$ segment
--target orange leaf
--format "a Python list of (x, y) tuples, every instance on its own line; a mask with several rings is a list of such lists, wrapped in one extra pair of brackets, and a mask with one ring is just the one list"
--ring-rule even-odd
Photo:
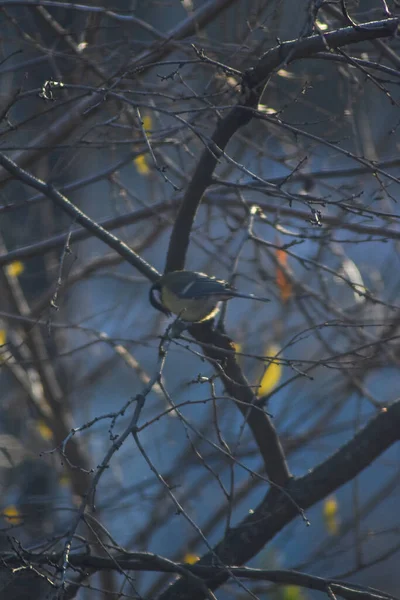
[(287, 253), (283, 250), (277, 248), (276, 255), (278, 265), (276, 269), (276, 283), (279, 289), (282, 301), (285, 303), (289, 300), (292, 295), (292, 285), (286, 274), (288, 271), (288, 257)]

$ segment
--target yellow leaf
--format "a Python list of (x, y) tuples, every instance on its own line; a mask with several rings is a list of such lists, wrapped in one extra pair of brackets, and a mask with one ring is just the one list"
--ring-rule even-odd
[(193, 565), (199, 560), (199, 556), (196, 555), (192, 553), (187, 553), (184, 555), (183, 562)]
[(242, 343), (238, 342), (233, 342), (232, 345), (234, 352), (235, 350), (236, 355), (235, 357), (237, 362), (240, 364), (242, 363), (244, 358), (242, 355), (243, 351), (243, 347)]
[(335, 497), (331, 496), (324, 501), (323, 508), (323, 515), (326, 528), (329, 534), (333, 535), (337, 534), (339, 529), (338, 508), (338, 503)]
[(0, 346), (2, 346), (6, 344), (7, 338), (7, 334), (5, 329), (0, 329)]
[(17, 277), (24, 271), (24, 264), (20, 261), (14, 261), (7, 265), (5, 269), (8, 276), (16, 278)]
[(150, 132), (153, 126), (152, 120), (151, 116), (147, 115), (143, 117), (142, 122), (143, 123), (143, 127), (146, 133)]
[(324, 519), (325, 518), (330, 518), (337, 515), (338, 511), (338, 504), (336, 499), (333, 495), (324, 501), (323, 510)]
[(287, 253), (283, 250), (277, 248), (276, 255), (278, 265), (276, 269), (276, 283), (279, 289), (282, 301), (285, 303), (289, 300), (292, 295), (292, 285), (287, 275), (288, 271), (288, 257)]
[(278, 76), (289, 79), (294, 79), (296, 75), (282, 68), (277, 72)]
[(259, 112), (261, 112), (267, 114), (274, 114), (278, 111), (277, 110), (271, 107), (261, 104), (259, 104), (257, 108)]
[[(277, 385), (281, 378), (283, 369), (281, 364), (278, 362), (270, 362), (265, 371), (261, 379), (260, 385), (258, 389), (258, 396), (264, 396), (270, 393)], [(279, 353), (279, 349), (276, 345), (272, 345), (267, 348), (266, 356), (271, 357), (276, 357)]]
[(60, 486), (65, 487), (69, 487), (71, 482), (69, 476), (65, 474), (64, 474), (60, 476), (59, 481)]
[(301, 588), (298, 586), (293, 585), (283, 586), (282, 592), (283, 600), (304, 600), (304, 595)]
[(4, 509), (3, 514), (4, 518), (9, 522), (14, 525), (18, 525), (22, 523), (23, 520), (17, 507), (13, 505), (9, 505)]
[(44, 440), (48, 441), (53, 439), (53, 433), (49, 426), (42, 420), (38, 420), (36, 424), (36, 428), (39, 433)]
[(325, 522), (326, 528), (329, 534), (333, 536), (338, 534), (339, 528), (339, 524), (338, 520), (335, 516), (334, 518), (330, 518), (325, 520)]
[(233, 345), (234, 349), (236, 353), (241, 353), (243, 349), (241, 344), (238, 342), (234, 342)]
[(134, 159), (134, 163), (139, 174), (143, 175), (147, 175), (150, 173), (150, 169), (148, 165), (146, 156), (142, 154), (138, 156)]
[(328, 29), (328, 25), (327, 24), (322, 22), (317, 19), (315, 22), (316, 26), (322, 31), (326, 31)]

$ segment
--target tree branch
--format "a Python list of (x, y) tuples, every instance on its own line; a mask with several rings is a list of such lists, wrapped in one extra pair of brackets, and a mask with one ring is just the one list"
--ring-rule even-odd
[(226, 335), (212, 328), (206, 324), (192, 326), (189, 331), (202, 346), (203, 351), (214, 367), (217, 361), (221, 364), (221, 368), (217, 370), (224, 387), (232, 398), (237, 401), (237, 405), (252, 432), (263, 460), (267, 476), (273, 484), (282, 487), (286, 485), (290, 477), (289, 470), (281, 443), (276, 430), (269, 416), (256, 405), (257, 397), (244, 375), (235, 358), (233, 341)]
[(243, 88), (237, 104), (224, 118), (219, 121), (208, 145), (203, 151), (185, 194), (171, 234), (165, 269), (166, 272), (184, 268), (193, 223), (204, 192), (211, 183), (214, 170), (228, 143), (237, 130), (251, 121), (251, 108), (256, 108), (265, 86), (273, 71), (283, 64), (287, 64), (301, 58), (311, 57), (316, 53), (326, 51), (326, 47), (337, 48), (345, 45), (394, 35), (399, 25), (399, 19), (392, 19), (361, 24), (357, 28), (349, 27), (323, 34), (311, 36), (307, 38), (285, 42), (268, 51), (260, 58), (255, 66), (247, 70), (243, 76)]
[[(302, 477), (290, 481), (286, 488), (286, 494), (278, 493), (272, 488), (257, 508), (237, 526), (229, 531), (225, 537), (216, 547), (213, 553), (207, 554), (196, 564), (215, 565), (215, 553), (224, 565), (241, 565), (248, 561), (262, 549), (266, 543), (270, 540), (298, 515), (295, 503), (306, 509), (318, 502), (358, 475), (395, 442), (400, 439), (400, 400), (396, 400), (386, 411), (382, 411), (351, 439), (326, 460)], [(186, 582), (179, 580), (161, 595), (161, 600), (199, 600), (203, 597), (188, 587)], [(209, 579), (206, 584), (212, 589), (217, 588), (228, 579), (229, 575), (224, 572), (222, 575)]]
[(11, 159), (0, 153), (0, 164), (13, 176), (24, 183), (41, 192), (86, 229), (114, 250), (141, 273), (151, 281), (157, 280), (160, 274), (148, 263), (133, 251), (129, 246), (91, 219), (57, 190), (16, 165)]

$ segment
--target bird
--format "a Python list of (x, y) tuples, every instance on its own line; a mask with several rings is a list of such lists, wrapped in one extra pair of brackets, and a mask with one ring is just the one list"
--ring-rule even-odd
[(193, 323), (206, 321), (211, 319), (217, 314), (219, 302), (229, 300), (233, 298), (243, 298), (266, 302), (271, 301), (267, 298), (262, 298), (249, 294), (240, 293), (228, 282), (201, 272), (186, 270), (179, 270), (165, 273), (150, 287), (149, 299), (152, 306), (167, 315), (175, 314), (184, 321)]

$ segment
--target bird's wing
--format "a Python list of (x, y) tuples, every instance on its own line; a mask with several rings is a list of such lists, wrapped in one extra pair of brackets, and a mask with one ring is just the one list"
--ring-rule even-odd
[(191, 282), (185, 287), (179, 291), (178, 296), (183, 299), (197, 298), (207, 296), (214, 295), (224, 297), (228, 297), (233, 296), (234, 290), (228, 282), (220, 280), (204, 275), (204, 277), (199, 275), (195, 280)]

